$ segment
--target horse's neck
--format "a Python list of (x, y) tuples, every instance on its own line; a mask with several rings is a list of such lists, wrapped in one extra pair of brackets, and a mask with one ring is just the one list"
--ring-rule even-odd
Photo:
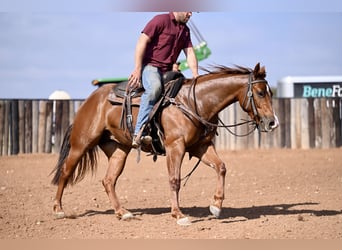
[(198, 114), (205, 119), (209, 120), (216, 115), (225, 108), (239, 99), (239, 96), (246, 80), (246, 76), (241, 76), (238, 75), (234, 76), (230, 76), (217, 78), (207, 81), (199, 82), (195, 88), (195, 99), (196, 107)]

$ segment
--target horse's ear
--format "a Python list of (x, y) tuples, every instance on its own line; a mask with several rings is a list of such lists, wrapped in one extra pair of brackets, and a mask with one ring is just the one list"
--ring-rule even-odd
[(262, 66), (260, 70), (260, 75), (262, 75), (265, 79), (266, 75), (266, 71), (265, 66)]
[(260, 67), (260, 63), (257, 63), (255, 67), (253, 73), (255, 78), (256, 77), (261, 77), (265, 78), (266, 76), (266, 71), (265, 66)]
[(260, 63), (258, 62), (255, 67), (253, 72), (254, 76), (257, 76), (259, 73), (260, 67)]

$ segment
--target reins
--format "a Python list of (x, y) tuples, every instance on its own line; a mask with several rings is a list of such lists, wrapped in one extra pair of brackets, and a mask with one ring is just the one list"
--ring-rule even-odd
[[(207, 131), (212, 131), (216, 128), (224, 128), (231, 134), (238, 137), (243, 137), (247, 136), (251, 134), (256, 130), (257, 126), (256, 122), (253, 120), (246, 120), (242, 122), (231, 125), (226, 125), (218, 116), (218, 123), (213, 123), (206, 120), (198, 114), (197, 106), (196, 101), (195, 88), (197, 81), (197, 77), (192, 81), (188, 95), (188, 108), (180, 102), (176, 102), (175, 98), (169, 98), (170, 103), (177, 106), (183, 113), (189, 117), (192, 117), (199, 121), (201, 124), (205, 126)], [(254, 116), (258, 116), (258, 114), (253, 96), (253, 84), (261, 82), (265, 82), (267, 85), (267, 81), (263, 79), (261, 80), (252, 80), (252, 73), (250, 73), (248, 79), (248, 88), (242, 104), (247, 111), (249, 105), (251, 105), (253, 112)], [(251, 124), (255, 126), (245, 134), (240, 135), (230, 130), (230, 128), (241, 126), (247, 124)], [(193, 169), (184, 177), (180, 180), (185, 180), (183, 186), (185, 186), (191, 175), (196, 170), (201, 160), (200, 158)], [(191, 109), (190, 101), (191, 93), (192, 92), (194, 107), (193, 106), (194, 112)], [(246, 105), (244, 105), (247, 99)], [(221, 125), (217, 124), (220, 123)]]
[[(205, 126), (207, 131), (211, 131), (217, 128), (224, 128), (231, 134), (238, 137), (244, 137), (249, 135), (254, 132), (257, 127), (255, 120), (246, 120), (242, 122), (230, 125), (226, 125), (219, 117), (218, 120), (221, 124), (209, 122), (199, 115), (198, 113), (196, 101), (195, 88), (197, 81), (197, 77), (192, 81), (188, 95), (187, 102), (188, 107), (177, 101), (173, 98), (169, 98), (169, 102), (174, 105), (178, 107), (183, 113), (189, 117), (193, 117), (203, 125)], [(251, 78), (252, 73), (249, 73), (248, 88), (246, 95), (244, 99), (243, 104), (246, 102), (246, 98), (248, 98), (247, 103), (244, 109), (247, 109), (249, 105), (252, 105), (253, 112), (256, 117), (258, 115), (253, 96), (252, 87), (254, 83), (262, 82), (266, 82), (266, 80), (256, 80), (252, 81)], [(241, 126), (247, 124), (251, 124), (255, 126), (245, 134), (240, 135), (230, 130), (230, 128)], [(190, 98), (192, 92), (194, 103), (193, 112), (191, 109)]]

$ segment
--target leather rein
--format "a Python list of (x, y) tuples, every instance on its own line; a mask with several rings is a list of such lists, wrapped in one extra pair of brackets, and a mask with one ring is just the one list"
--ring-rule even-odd
[[(258, 126), (254, 120), (246, 120), (242, 122), (231, 125), (227, 125), (218, 117), (218, 121), (221, 125), (217, 123), (213, 123), (206, 120), (200, 116), (197, 110), (196, 97), (195, 92), (195, 88), (197, 81), (197, 77), (192, 81), (188, 96), (188, 104), (187, 106), (177, 101), (173, 98), (169, 98), (169, 102), (174, 105), (178, 107), (183, 113), (189, 117), (193, 117), (194, 118), (206, 127), (206, 133), (210, 132), (217, 128), (224, 128), (230, 133), (235, 136), (240, 137), (244, 137), (249, 135), (255, 131)], [(258, 83), (264, 82), (262, 83), (268, 84), (265, 79), (256, 80), (252, 80), (252, 73), (250, 73), (248, 79), (248, 84), (247, 91), (242, 104), (246, 111), (251, 104), (254, 116), (257, 118), (258, 114), (253, 95), (253, 84)], [(250, 124), (255, 126), (245, 134), (239, 135), (230, 130), (230, 128), (237, 127), (246, 124)], [(194, 104), (194, 110), (191, 109), (190, 101), (191, 91), (193, 96)]]

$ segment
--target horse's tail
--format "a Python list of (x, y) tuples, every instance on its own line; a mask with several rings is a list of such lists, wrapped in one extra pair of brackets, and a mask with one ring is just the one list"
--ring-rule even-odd
[[(77, 169), (75, 169), (69, 178), (67, 184), (73, 185), (80, 181), (84, 178), (89, 169), (93, 174), (96, 170), (97, 164), (97, 146), (89, 149), (81, 158), (78, 164)], [(54, 172), (54, 176), (51, 182), (54, 185), (58, 185), (63, 169), (63, 166), (69, 154), (71, 146), (70, 143), (70, 137), (72, 129), (72, 125), (70, 125), (65, 133), (61, 148), (60, 149), (59, 158), (56, 165), (54, 169), (51, 173), (52, 175)]]

